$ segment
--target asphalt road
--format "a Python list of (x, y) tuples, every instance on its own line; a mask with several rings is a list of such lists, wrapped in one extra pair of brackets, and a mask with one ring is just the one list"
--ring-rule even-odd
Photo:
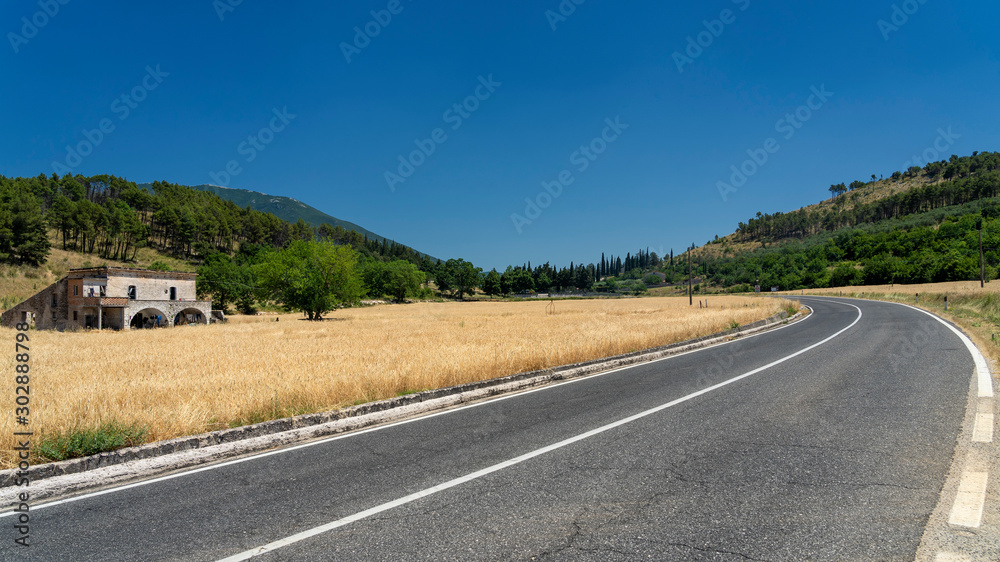
[[(900, 305), (803, 297), (816, 313), (798, 324), (720, 346), (322, 442), (315, 445), (146, 485), (32, 511), (31, 548), (18, 548), (5, 538), (0, 548), (4, 560), (220, 560), (326, 525), (333, 528), (278, 547), (254, 560), (474, 560), (541, 559), (592, 560), (912, 560), (946, 478), (966, 405), (974, 361), (958, 338), (931, 317)], [(9, 517), (0, 521), (13, 539)]]

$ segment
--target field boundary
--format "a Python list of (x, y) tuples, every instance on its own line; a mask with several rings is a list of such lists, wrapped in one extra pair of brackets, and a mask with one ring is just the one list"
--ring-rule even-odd
[[(784, 311), (768, 318), (729, 330), (678, 343), (590, 361), (522, 373), (411, 394), (321, 413), (308, 414), (191, 436), (183, 437), (31, 467), (26, 475), (32, 482), (32, 498), (41, 499), (148, 476), (154, 473), (172, 471), (246, 455), (395, 421), (505, 394), (514, 393), (559, 381), (587, 376), (605, 371), (655, 360), (771, 329), (784, 324), (800, 320), (808, 315), (800, 311), (790, 317)], [(36, 482), (60, 476), (69, 476), (108, 468), (122, 468), (97, 482), (83, 476), (76, 482), (68, 482), (45, 489), (38, 488)], [(0, 472), (0, 501), (15, 491), (14, 482), (20, 471), (9, 469)], [(180, 457), (169, 461), (160, 458), (169, 455)], [(131, 463), (134, 467), (117, 466)]]

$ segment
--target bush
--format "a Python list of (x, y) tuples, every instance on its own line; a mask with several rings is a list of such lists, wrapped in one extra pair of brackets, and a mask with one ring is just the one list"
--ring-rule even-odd
[(42, 437), (38, 446), (38, 455), (42, 460), (56, 461), (87, 456), (99, 453), (142, 444), (147, 432), (147, 428), (136, 425), (127, 425), (117, 422), (111, 422), (92, 429), (79, 429), (66, 433)]
[(661, 277), (653, 273), (649, 273), (642, 278), (642, 282), (648, 286), (651, 285), (657, 285), (662, 283), (665, 281)]

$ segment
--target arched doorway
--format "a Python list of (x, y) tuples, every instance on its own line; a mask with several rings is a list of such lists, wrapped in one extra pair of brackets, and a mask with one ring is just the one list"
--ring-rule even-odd
[(203, 313), (202, 311), (194, 308), (189, 308), (178, 313), (174, 318), (174, 326), (180, 326), (192, 324), (208, 324), (209, 320)]
[(143, 329), (169, 326), (169, 317), (160, 310), (152, 308), (146, 308), (134, 314), (131, 318), (129, 322), (130, 329)]

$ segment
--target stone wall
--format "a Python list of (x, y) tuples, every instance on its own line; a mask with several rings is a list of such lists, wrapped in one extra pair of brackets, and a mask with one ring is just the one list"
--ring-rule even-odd
[(136, 300), (157, 300), (170, 301), (170, 287), (176, 288), (176, 300), (183, 301), (193, 301), (197, 300), (194, 279), (177, 279), (149, 278), (144, 276), (130, 275), (122, 273), (109, 276), (107, 283), (107, 297), (128, 297), (128, 286), (136, 286)]
[[(13, 327), (24, 320), (24, 313), (34, 317), (34, 328), (65, 330), (67, 326), (68, 308), (67, 279), (62, 279), (0, 315), (0, 325), (7, 327)], [(53, 306), (53, 295), (55, 299), (55, 306)]]

